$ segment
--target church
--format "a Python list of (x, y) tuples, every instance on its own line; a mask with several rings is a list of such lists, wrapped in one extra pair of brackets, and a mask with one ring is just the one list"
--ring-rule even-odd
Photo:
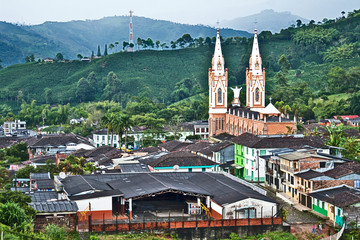
[(296, 131), (296, 118), (292, 120), (281, 114), (271, 102), (265, 107), (265, 68), (262, 67), (262, 63), (257, 36), (257, 30), (255, 30), (252, 51), (249, 62), (249, 66), (246, 70), (246, 106), (241, 106), (239, 98), (241, 88), (231, 88), (234, 93), (234, 98), (230, 106), (228, 106), (227, 96), (228, 86), (228, 69), (224, 67), (225, 61), (222, 53), (219, 29), (217, 29), (217, 33), (214, 54), (212, 60), (212, 66), (209, 70), (208, 74), (209, 92), (209, 136), (212, 136), (224, 133), (237, 136), (247, 132), (256, 135), (279, 135), (290, 134)]

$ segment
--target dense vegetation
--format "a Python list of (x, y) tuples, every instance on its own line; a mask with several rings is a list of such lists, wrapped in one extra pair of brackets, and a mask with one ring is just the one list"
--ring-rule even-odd
[[(4, 22), (0, 22), (0, 57), (3, 61), (5, 66), (18, 63), (23, 63), (25, 57), (33, 54), (36, 59), (42, 59), (48, 57), (54, 58), (58, 52), (61, 52), (66, 59), (76, 59), (78, 54), (90, 57), (92, 51), (96, 52), (98, 44), (101, 46), (101, 51), (103, 54), (105, 44), (114, 46), (109, 49), (109, 53), (118, 52), (122, 49), (124, 41), (128, 41), (129, 31), (129, 16), (115, 16), (113, 17), (108, 17), (97, 20), (76, 21), (64, 22), (48, 22), (38, 25), (29, 26), (17, 25)], [(135, 38), (145, 39), (152, 38), (154, 45), (154, 49), (159, 49), (159, 46), (155, 45), (158, 40), (164, 49), (165, 45), (170, 48), (170, 41), (175, 41), (185, 33), (189, 33), (196, 38), (210, 36), (214, 35), (214, 29), (210, 26), (181, 24), (168, 21), (158, 20), (134, 16), (133, 21)], [(248, 32), (229, 29), (224, 29), (222, 32), (223, 37), (251, 37)]]

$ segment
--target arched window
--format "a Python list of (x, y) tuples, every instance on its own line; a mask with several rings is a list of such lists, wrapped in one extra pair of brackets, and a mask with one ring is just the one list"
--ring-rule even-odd
[(259, 88), (256, 88), (255, 93), (255, 102), (259, 102), (260, 97), (259, 92)]
[(217, 92), (218, 96), (217, 95), (218, 99), (218, 103), (222, 103), (222, 91), (220, 87)]

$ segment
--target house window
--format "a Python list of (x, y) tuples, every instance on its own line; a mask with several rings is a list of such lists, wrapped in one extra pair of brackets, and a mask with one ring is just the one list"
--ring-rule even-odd
[(252, 149), (252, 156), (254, 156), (254, 149)]
[(326, 166), (326, 162), (320, 162), (320, 168), (325, 168)]
[(116, 141), (116, 136), (115, 137), (114, 135), (113, 140)]
[(320, 202), (317, 198), (317, 205), (320, 206)]
[(266, 155), (266, 150), (260, 150), (260, 156), (262, 156)]
[(189, 168), (188, 171), (191, 172), (192, 172), (192, 168)]
[(217, 100), (218, 98), (218, 103), (222, 103), (222, 91), (220, 87), (218, 90), (218, 94), (217, 92), (218, 96), (218, 97)]
[(99, 136), (97, 136), (97, 140), (99, 140)]
[(248, 154), (248, 152), (249, 148), (246, 148), (246, 154)]
[(259, 97), (260, 99), (259, 92), (259, 88), (256, 88), (255, 93), (255, 101), (258, 102), (259, 102)]
[(338, 209), (337, 214), (339, 216), (341, 216), (341, 211), (342, 210)]
[(105, 136), (102, 136), (102, 140), (104, 141), (105, 140)]
[(322, 202), (322, 208), (325, 209), (325, 202)]
[(206, 170), (206, 168), (202, 168), (202, 172), (205, 172)]

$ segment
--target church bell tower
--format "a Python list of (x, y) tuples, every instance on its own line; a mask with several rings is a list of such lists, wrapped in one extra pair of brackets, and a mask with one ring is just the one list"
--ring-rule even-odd
[(249, 68), (246, 68), (246, 106), (250, 108), (265, 108), (265, 68), (262, 68), (262, 60), (260, 54), (257, 36), (257, 31), (255, 28), (254, 36), (252, 52), (250, 57), (249, 64)]
[(228, 73), (224, 66), (224, 58), (222, 54), (220, 36), (218, 28), (217, 33), (214, 54), (212, 60), (212, 66), (209, 70), (208, 74), (209, 92), (209, 136), (216, 135), (225, 132), (225, 121), (227, 109), (227, 95), (228, 77)]

